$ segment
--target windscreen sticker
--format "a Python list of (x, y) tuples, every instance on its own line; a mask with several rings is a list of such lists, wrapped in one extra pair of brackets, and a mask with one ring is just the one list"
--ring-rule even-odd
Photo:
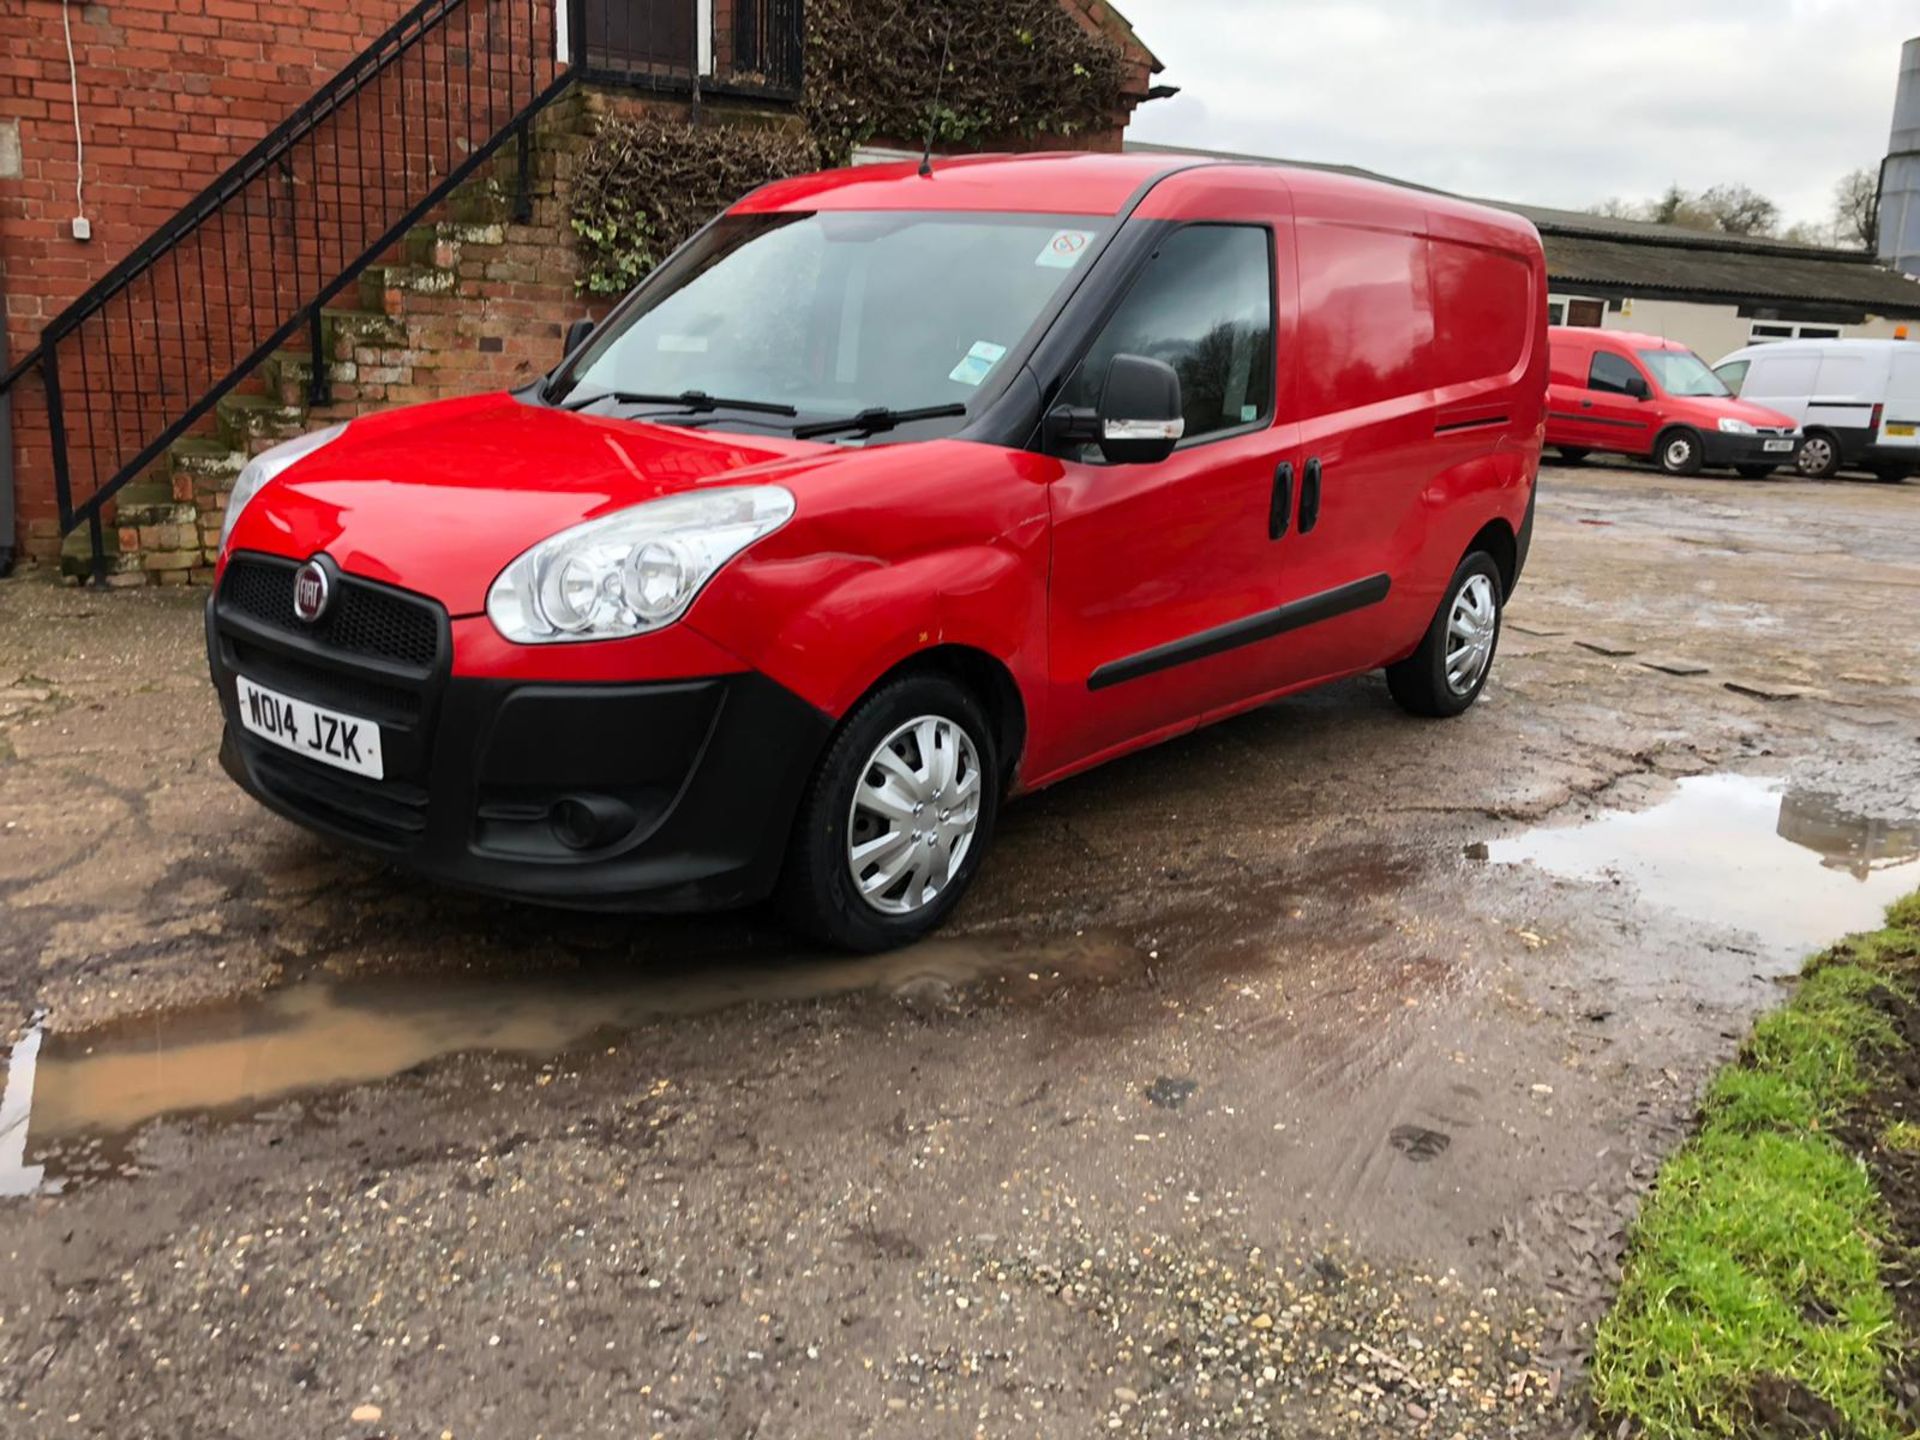
[(990, 372), (992, 368), (1007, 352), (1006, 347), (984, 340), (975, 343), (964, 358), (949, 374), (949, 380), (971, 386), (978, 386)]
[(1094, 237), (1088, 232), (1076, 230), (1059, 230), (1052, 235), (1035, 262), (1038, 267), (1069, 269), (1075, 267)]

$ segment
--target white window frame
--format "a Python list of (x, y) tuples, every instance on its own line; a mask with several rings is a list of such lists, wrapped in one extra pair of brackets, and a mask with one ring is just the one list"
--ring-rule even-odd
[[(1603, 320), (1609, 308), (1607, 302), (1600, 297), (1567, 293), (1558, 294), (1550, 292), (1547, 297), (1549, 324), (1563, 326), (1567, 324), (1566, 317), (1573, 303), (1590, 303), (1600, 306)], [(1559, 306), (1559, 318), (1555, 319), (1554, 306)], [(1579, 327), (1583, 328), (1604, 328), (1602, 327)]]
[(1762, 345), (1796, 339), (1843, 339), (1845, 327), (1824, 322), (1796, 322), (1773, 320), (1755, 320), (1750, 323), (1748, 345)]
[[(714, 75), (714, 22), (715, 0), (696, 5), (696, 28), (698, 55), (698, 73), (706, 78)], [(569, 21), (570, 6), (563, 0), (555, 8), (555, 51), (558, 62), (564, 65), (572, 61)]]

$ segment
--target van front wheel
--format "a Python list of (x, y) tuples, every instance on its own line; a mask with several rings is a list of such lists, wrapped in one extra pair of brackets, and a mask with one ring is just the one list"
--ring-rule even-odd
[(1434, 719), (1459, 715), (1472, 705), (1487, 681), (1498, 642), (1504, 597), (1499, 571), (1491, 555), (1474, 550), (1457, 567), (1419, 648), (1408, 658), (1386, 668), (1387, 687), (1397, 703), (1411, 714)]
[(993, 731), (979, 703), (966, 689), (943, 675), (917, 673), (888, 682), (855, 706), (824, 754), (800, 808), (778, 898), (789, 924), (830, 945), (865, 953), (917, 941), (943, 923), (971, 881), (993, 832), (1001, 787)]
[(1803, 478), (1828, 480), (1839, 470), (1842, 458), (1838, 443), (1826, 432), (1810, 432), (1806, 436), (1798, 453), (1796, 467)]
[(1661, 469), (1667, 473), (1677, 475), (1695, 475), (1702, 469), (1703, 459), (1700, 437), (1690, 429), (1676, 428), (1663, 433), (1656, 442), (1654, 457)]

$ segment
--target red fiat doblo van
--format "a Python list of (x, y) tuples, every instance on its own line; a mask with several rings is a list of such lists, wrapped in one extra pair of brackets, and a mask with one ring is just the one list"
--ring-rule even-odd
[(1584, 327), (1553, 327), (1549, 330), (1552, 367), (1546, 442), (1573, 464), (1595, 450), (1651, 459), (1669, 474), (1691, 475), (1708, 466), (1733, 468), (1743, 478), (1760, 479), (1781, 465), (1793, 466), (1803, 436), (1792, 417), (1739, 400), (1689, 347), (1657, 336)]
[(837, 945), (875, 949), (919, 937), (948, 914), (979, 867), (1003, 799), (1304, 687), (1384, 666), (1394, 698), (1420, 716), (1457, 715), (1480, 693), (1528, 547), (1547, 376), (1543, 251), (1526, 222), (1449, 199), (1316, 172), (1136, 156), (1049, 155), (851, 169), (755, 190), (684, 245), (540, 381), (522, 390), (373, 414), (258, 457), (235, 487), (207, 627), (231, 776), (280, 815), (449, 883), (548, 903), (638, 910), (716, 907), (777, 895), (795, 924)]

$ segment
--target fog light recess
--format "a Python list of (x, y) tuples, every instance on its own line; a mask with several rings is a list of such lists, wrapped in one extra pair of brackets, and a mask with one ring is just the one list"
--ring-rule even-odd
[(554, 835), (563, 845), (576, 850), (599, 849), (617, 842), (632, 832), (637, 818), (629, 805), (612, 797), (590, 794), (565, 796), (553, 804), (547, 816)]

